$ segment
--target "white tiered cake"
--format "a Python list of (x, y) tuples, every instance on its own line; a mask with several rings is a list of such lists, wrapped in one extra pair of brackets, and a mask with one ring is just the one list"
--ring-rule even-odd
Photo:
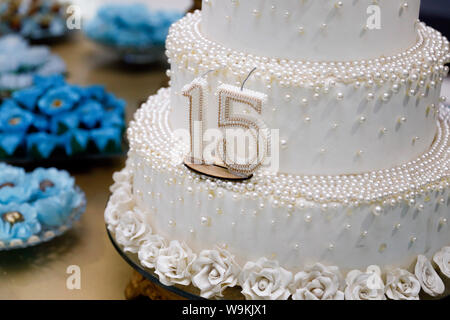
[[(162, 90), (141, 107), (129, 129), (130, 152), (126, 168), (116, 175), (111, 197), (105, 215), (109, 228), (126, 251), (137, 253), (143, 267), (154, 269), (163, 284), (195, 285), (206, 299), (221, 297), (227, 287), (240, 287), (246, 299), (417, 299), (420, 291), (432, 296), (444, 295), (444, 282), (450, 275), (450, 201), (450, 111), (441, 105), (440, 91), (450, 58), (448, 41), (438, 32), (418, 21), (420, 0), (204, 0), (202, 12), (191, 13), (172, 27), (167, 43), (167, 54), (170, 59), (171, 88)], [(179, 139), (180, 128), (193, 132), (193, 117), (202, 122), (202, 129), (222, 130), (228, 126), (264, 127), (277, 130), (278, 139), (266, 144), (278, 161), (277, 172), (262, 165), (244, 171), (224, 160), (230, 171), (254, 176), (244, 180), (226, 180), (192, 171), (182, 163), (189, 143)]]

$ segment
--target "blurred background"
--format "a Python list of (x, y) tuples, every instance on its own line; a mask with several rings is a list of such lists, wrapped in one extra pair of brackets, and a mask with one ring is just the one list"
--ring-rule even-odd
[(450, 38), (450, 0), (421, 0), (421, 15), (420, 19), (440, 31), (448, 37), (446, 38)]

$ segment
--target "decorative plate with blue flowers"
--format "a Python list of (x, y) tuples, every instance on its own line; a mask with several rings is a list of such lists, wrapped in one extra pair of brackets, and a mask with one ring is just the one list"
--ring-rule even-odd
[(32, 40), (39, 40), (63, 37), (68, 31), (66, 21), (68, 16), (67, 13), (68, 4), (57, 0), (2, 0), (0, 3), (0, 34), (6, 34), (15, 33)]
[(7, 35), (0, 38), (0, 94), (7, 97), (11, 92), (28, 87), (32, 85), (34, 76), (38, 75), (43, 76), (59, 75), (66, 73), (66, 66), (63, 60), (58, 56), (52, 54), (49, 48), (45, 46), (30, 46), (24, 38), (16, 35)]
[(93, 40), (103, 45), (114, 48), (117, 52), (126, 62), (135, 63), (147, 63), (162, 59), (164, 56), (164, 46), (168, 33), (169, 27), (176, 21), (182, 18), (184, 14), (183, 12), (174, 10), (151, 10), (147, 5), (139, 3), (133, 3), (131, 4), (106, 4), (99, 8), (95, 17), (86, 25), (85, 30), (86, 35)]
[(62, 76), (53, 76), (49, 77), (35, 77), (33, 86), (14, 92), (11, 98), (4, 100), (0, 107), (0, 158), (13, 160), (22, 159), (34, 159), (65, 158), (83, 155), (101, 155), (116, 154), (122, 152), (122, 141), (125, 128), (125, 111), (126, 103), (105, 90), (103, 86), (96, 86), (82, 87), (66, 83)]
[(37, 169), (33, 172), (27, 174), (23, 169), (0, 163), (0, 251), (26, 247), (48, 241), (70, 229), (75, 221), (77, 221), (85, 210), (86, 202), (84, 194), (75, 184), (74, 179), (65, 171), (59, 171), (53, 168), (49, 169)]

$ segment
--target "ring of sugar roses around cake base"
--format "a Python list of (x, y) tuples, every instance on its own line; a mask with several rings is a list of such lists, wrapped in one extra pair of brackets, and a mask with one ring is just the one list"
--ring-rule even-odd
[[(418, 159), (397, 168), (360, 175), (336, 177), (278, 175), (269, 177), (258, 171), (251, 180), (241, 183), (234, 183), (211, 179), (192, 172), (176, 161), (181, 159), (180, 152), (184, 149), (173, 140), (168, 118), (170, 113), (170, 89), (163, 89), (156, 95), (151, 97), (136, 114), (128, 132), (131, 147), (126, 169), (116, 177), (116, 186), (105, 216), (110, 228), (115, 232), (123, 214), (131, 215), (120, 229), (122, 244), (128, 245), (128, 250), (139, 252), (145, 238), (153, 232), (167, 243), (175, 239), (189, 250), (185, 262), (186, 272), (181, 277), (183, 283), (189, 283), (192, 277), (189, 270), (196, 256), (205, 250), (221, 248), (231, 254), (238, 265), (242, 267), (263, 257), (275, 261), (284, 269), (294, 274), (315, 263), (339, 267), (343, 274), (355, 269), (365, 270), (368, 265), (379, 265), (384, 271), (399, 268), (411, 269), (419, 254), (431, 259), (436, 252), (450, 243), (449, 220), (449, 110), (444, 108), (440, 109), (439, 131), (429, 151)], [(346, 192), (342, 194), (316, 198), (310, 194), (318, 184), (330, 192)], [(395, 189), (387, 190), (384, 183), (393, 184)], [(137, 225), (133, 211), (139, 215)], [(366, 192), (366, 198), (357, 195)]]

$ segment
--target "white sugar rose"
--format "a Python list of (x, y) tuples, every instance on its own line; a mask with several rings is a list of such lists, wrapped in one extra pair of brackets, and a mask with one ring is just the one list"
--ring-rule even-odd
[(114, 182), (119, 183), (129, 183), (131, 178), (131, 174), (127, 167), (126, 166), (123, 170), (116, 172), (113, 174), (113, 178)]
[(291, 282), (293, 278), (292, 273), (280, 267), (278, 262), (269, 260), (265, 258), (261, 258), (256, 263), (252, 262), (248, 262), (244, 267), (239, 278), (239, 282), (242, 288), (243, 288), (242, 293), (248, 300), (288, 300), (290, 293), (288, 286)]
[(114, 191), (109, 201), (111, 204), (115, 205), (118, 210), (122, 212), (132, 209), (134, 205), (134, 201), (131, 192), (128, 188), (122, 187)]
[(133, 211), (128, 211), (120, 215), (118, 223), (115, 229), (115, 234), (117, 242), (123, 246), (124, 246), (124, 251), (127, 252), (137, 253), (141, 244), (144, 239), (146, 234), (151, 233), (150, 227), (147, 226), (144, 222), (143, 214), (137, 208)]
[(157, 235), (150, 235), (145, 238), (142, 243), (139, 249), (138, 254), (139, 259), (142, 265), (147, 268), (152, 269), (156, 268), (156, 262), (160, 251), (167, 246), (164, 239)]
[(414, 275), (406, 270), (400, 269), (396, 269), (387, 273), (387, 277), (386, 286), (386, 294), (389, 299), (396, 300), (418, 300), (421, 286), (415, 275)]
[(345, 290), (345, 300), (386, 300), (385, 291), (385, 287), (383, 281), (381, 277), (381, 270), (376, 266), (370, 266), (365, 273), (358, 270), (354, 270), (349, 273), (346, 278), (346, 282), (347, 286)]
[(129, 187), (131, 190), (131, 175), (129, 171), (126, 168), (119, 172), (115, 172), (113, 175), (114, 184), (111, 186), (110, 191), (113, 192), (119, 188), (122, 187)]
[(112, 232), (114, 232), (114, 231), (117, 226), (119, 222), (120, 215), (119, 211), (116, 206), (112, 202), (108, 202), (107, 207), (106, 207), (104, 216), (106, 224), (108, 225), (108, 229)]
[(433, 260), (438, 266), (443, 275), (444, 275), (448, 278), (450, 278), (450, 247), (444, 247), (442, 250), (435, 254)]
[(337, 267), (326, 267), (318, 263), (313, 266), (308, 268), (304, 271), (297, 273), (294, 277), (294, 281), (289, 287), (292, 294), (292, 300), (344, 300), (344, 294), (341, 290), (343, 280), (339, 270)]
[(127, 188), (121, 187), (115, 190), (109, 200), (107, 207), (105, 211), (105, 220), (108, 225), (109, 230), (114, 232), (115, 227), (118, 225), (120, 217), (122, 214), (133, 209), (134, 205), (133, 198), (130, 191)]
[(155, 272), (159, 277), (160, 282), (165, 285), (170, 286), (176, 284), (189, 285), (191, 281), (191, 275), (190, 271), (192, 264), (196, 257), (196, 255), (183, 243), (182, 243), (175, 240), (170, 242), (169, 246), (160, 250), (159, 255), (156, 261), (156, 270)]
[(239, 268), (231, 254), (225, 250), (219, 248), (216, 250), (206, 250), (201, 252), (199, 256), (194, 262), (192, 266), (192, 272), (193, 276), (192, 281), (193, 285), (200, 289), (202, 297), (209, 299), (215, 297), (222, 297), (224, 289), (236, 286), (239, 272)]
[(415, 274), (420, 283), (423, 290), (428, 294), (433, 297), (440, 295), (445, 291), (445, 286), (442, 280), (434, 269), (429, 260), (423, 255), (418, 255), (417, 262), (415, 268)]

